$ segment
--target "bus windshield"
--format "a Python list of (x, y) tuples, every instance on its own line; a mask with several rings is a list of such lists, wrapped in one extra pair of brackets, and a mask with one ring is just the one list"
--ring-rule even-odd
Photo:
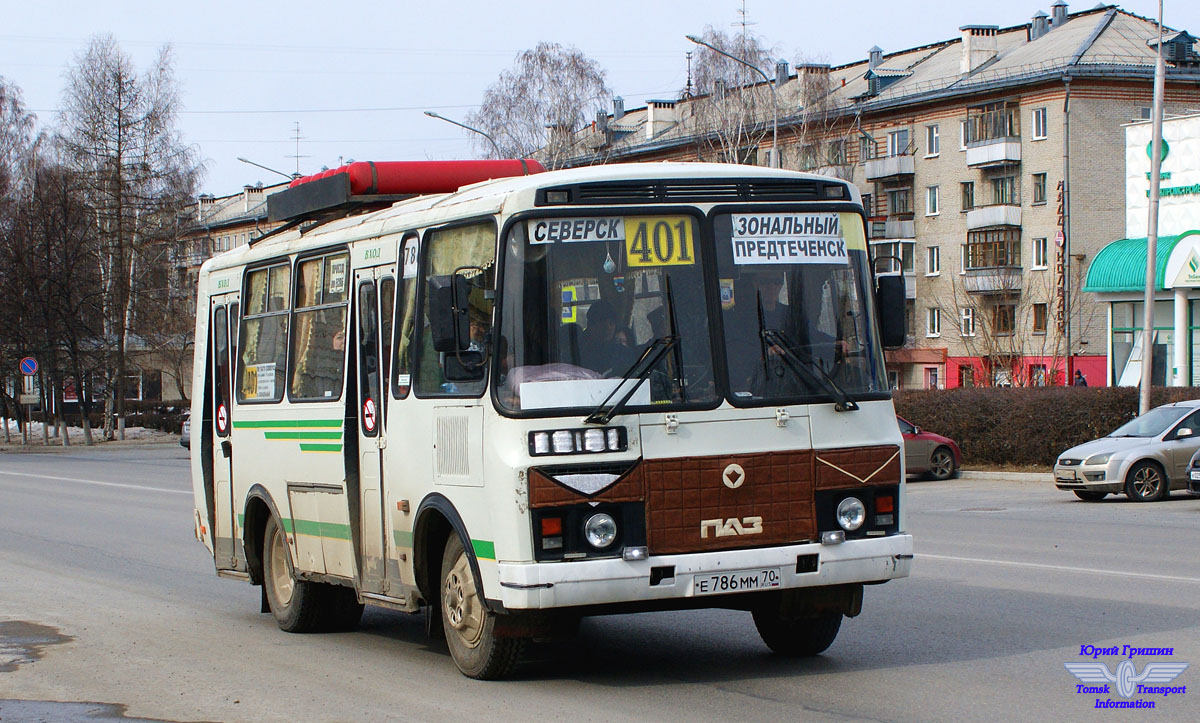
[[(632, 390), (625, 411), (713, 405), (717, 400), (702, 261), (704, 251), (697, 242), (700, 221), (691, 215), (666, 213), (643, 215), (537, 218), (514, 224), (506, 242), (501, 335), (496, 346), (500, 375), (496, 388), (499, 404), (512, 411), (562, 409), (591, 410), (616, 391), (615, 400)], [(626, 377), (646, 352), (658, 357), (642, 380)], [(661, 354), (658, 350), (670, 341), (670, 348)]]
[(813, 401), (843, 400), (848, 396), (887, 391), (883, 360), (871, 330), (868, 258), (862, 224), (858, 214), (822, 212), (748, 212), (717, 215), (713, 218), (716, 262), (731, 402), (737, 405)]

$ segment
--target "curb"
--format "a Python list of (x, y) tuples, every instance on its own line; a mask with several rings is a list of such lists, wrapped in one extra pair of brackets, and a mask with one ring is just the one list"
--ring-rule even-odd
[(961, 470), (960, 475), (961, 479), (974, 480), (1009, 481), (1022, 482), (1052, 482), (1053, 476), (1051, 472), (1016, 472)]

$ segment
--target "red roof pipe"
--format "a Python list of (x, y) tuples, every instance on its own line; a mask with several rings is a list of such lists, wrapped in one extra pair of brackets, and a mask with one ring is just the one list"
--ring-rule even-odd
[(296, 179), (288, 187), (294, 187), (312, 181), (344, 173), (349, 177), (351, 195), (381, 195), (444, 193), (453, 192), (464, 186), (491, 179), (527, 175), (544, 172), (544, 168), (538, 161), (531, 159), (507, 159), (499, 160), (357, 162)]

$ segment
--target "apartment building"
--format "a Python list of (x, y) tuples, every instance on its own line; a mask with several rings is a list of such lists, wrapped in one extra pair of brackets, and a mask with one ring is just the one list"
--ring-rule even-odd
[[(863, 61), (837, 66), (778, 64), (774, 81), (702, 97), (651, 101), (644, 108), (625, 111), (619, 98), (613, 111), (576, 136), (574, 164), (639, 160), (737, 160), (767, 164), (774, 144), (783, 167), (833, 175), (856, 183), (868, 209), (871, 244), (878, 270), (902, 273), (908, 281), (909, 342), (886, 355), (891, 381), (898, 388), (1064, 384), (1079, 370), (1099, 385), (1109, 379), (1107, 305), (1083, 286), (1089, 263), (1102, 248), (1125, 234), (1125, 124), (1149, 116), (1158, 33), (1155, 22), (1108, 5), (1072, 14), (1061, 0), (1020, 26), (968, 25), (949, 40), (891, 53), (873, 47)], [(1200, 107), (1200, 62), (1194, 37), (1172, 30), (1163, 40), (1167, 60), (1166, 110), (1173, 115)], [(757, 133), (732, 137), (712, 122), (711, 106), (738, 102), (754, 107)], [(777, 120), (777, 141), (770, 130)]]

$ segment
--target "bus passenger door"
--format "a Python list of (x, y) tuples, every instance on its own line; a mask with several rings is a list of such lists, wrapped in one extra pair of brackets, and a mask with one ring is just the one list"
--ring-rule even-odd
[[(388, 546), (382, 459), (382, 452), (385, 442), (387, 379), (385, 349), (390, 349), (390, 336), (384, 342), (383, 319), (387, 319), (390, 328), (391, 305), (394, 294), (394, 281), (387, 266), (359, 270), (356, 274), (355, 310), (358, 370), (358, 417), (360, 500), (361, 588), (363, 592), (388, 594), (387, 566)], [(388, 308), (381, 310), (381, 301), (386, 301)]]
[(233, 499), (232, 481), (231, 404), (232, 391), (231, 386), (232, 333), (236, 333), (236, 318), (230, 320), (231, 313), (236, 317), (237, 295), (227, 295), (222, 297), (214, 297), (212, 302), (209, 347), (212, 355), (211, 367), (213, 398), (209, 416), (212, 427), (213, 444), (211, 448), (215, 504), (213, 539), (216, 565), (217, 569), (235, 569), (237, 565), (236, 506)]

